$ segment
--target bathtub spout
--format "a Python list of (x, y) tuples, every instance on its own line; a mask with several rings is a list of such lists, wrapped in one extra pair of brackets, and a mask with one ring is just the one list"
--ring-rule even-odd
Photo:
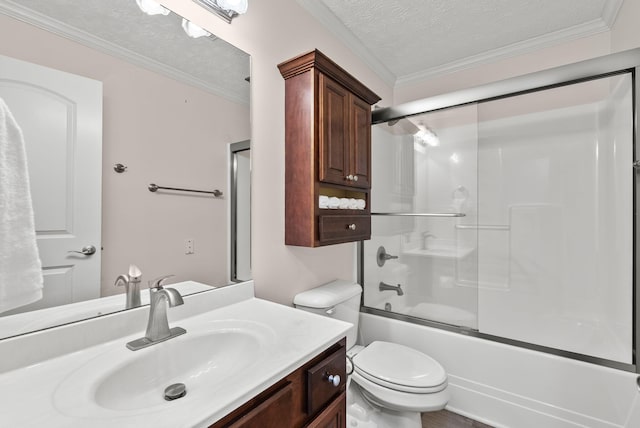
[(402, 296), (404, 293), (402, 289), (401, 288), (401, 284), (396, 285), (398, 286), (393, 286), (385, 283), (381, 281), (379, 284), (379, 291), (394, 291), (396, 292), (398, 296)]

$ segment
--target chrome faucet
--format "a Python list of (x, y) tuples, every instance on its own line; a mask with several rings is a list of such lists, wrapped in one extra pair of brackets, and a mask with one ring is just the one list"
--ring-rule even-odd
[(122, 274), (118, 276), (114, 284), (116, 286), (120, 286), (124, 285), (126, 294), (126, 309), (129, 309), (141, 306), (140, 289), (139, 285), (141, 281), (141, 277), (142, 273), (138, 267), (132, 264), (129, 268), (129, 274), (127, 275)]
[(401, 284), (396, 285), (398, 286), (393, 286), (385, 283), (381, 281), (379, 284), (379, 291), (394, 291), (396, 292), (398, 296), (402, 296), (404, 293), (402, 289), (401, 288)]
[(424, 231), (426, 232), (422, 232), (421, 237), (422, 235), (422, 245), (421, 249), (424, 250), (428, 249), (427, 248), (427, 243), (429, 238), (437, 238), (437, 236), (433, 234), (428, 231)]
[(145, 337), (140, 338), (130, 342), (125, 346), (134, 351), (172, 338), (186, 333), (186, 330), (180, 327), (169, 328), (167, 316), (167, 307), (181, 306), (184, 302), (179, 292), (173, 288), (163, 288), (162, 283), (174, 275), (167, 275), (149, 282), (150, 302), (149, 317)]

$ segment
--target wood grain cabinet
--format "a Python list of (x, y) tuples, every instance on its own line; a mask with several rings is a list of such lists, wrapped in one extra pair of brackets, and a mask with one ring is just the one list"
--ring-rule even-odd
[[(380, 100), (378, 96), (319, 51), (315, 50), (284, 62), (278, 66), (285, 81), (285, 216), (285, 244), (311, 247), (370, 239), (371, 140), (371, 105)], [(320, 209), (318, 201), (321, 195), (333, 197), (365, 200), (365, 209)]]
[[(214, 424), (209, 428), (299, 428), (306, 427), (329, 428), (346, 428), (346, 340), (343, 339), (326, 350), (260, 394), (250, 400)], [(340, 382), (337, 386), (328, 380), (331, 375), (340, 375)]]

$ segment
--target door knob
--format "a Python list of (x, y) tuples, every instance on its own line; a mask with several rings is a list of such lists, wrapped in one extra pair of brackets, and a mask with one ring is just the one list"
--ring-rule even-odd
[(92, 245), (89, 245), (82, 248), (81, 251), (68, 251), (68, 253), (76, 253), (81, 254), (86, 256), (93, 255), (96, 251), (96, 247)]

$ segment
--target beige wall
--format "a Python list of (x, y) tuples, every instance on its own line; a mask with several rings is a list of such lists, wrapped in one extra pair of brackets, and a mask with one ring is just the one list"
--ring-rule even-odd
[(640, 11), (640, 0), (624, 0), (611, 32), (611, 52), (617, 52), (634, 48), (640, 47), (640, 34), (639, 25)]
[[(165, 274), (176, 274), (175, 280), (194, 280), (212, 284), (224, 284), (228, 282), (227, 209), (228, 199), (216, 199), (206, 196), (153, 194), (146, 189), (149, 183), (206, 190), (215, 187), (225, 191), (227, 187), (228, 143), (250, 138), (249, 106), (228, 101), (217, 96), (167, 78), (10, 18), (0, 14), (0, 54), (102, 81), (104, 90), (103, 123), (103, 215), (102, 294), (107, 295), (123, 291), (112, 286), (118, 274), (127, 273), (129, 264), (134, 262), (142, 269), (144, 281)], [(188, 238), (195, 238), (195, 255), (184, 255), (184, 241)], [(127, 172), (118, 175), (113, 169), (115, 162), (128, 166)]]
[(337, 278), (354, 279), (355, 244), (345, 244), (313, 249), (284, 246), (284, 82), (277, 68), (277, 64), (301, 53), (318, 48), (378, 94), (389, 104), (392, 94), (391, 89), (337, 39), (316, 21), (293, 0), (250, 0), (248, 13), (238, 18), (230, 26), (190, 0), (163, 0), (163, 4), (247, 52), (252, 56), (251, 93), (252, 145), (252, 266), (257, 296), (290, 305), (294, 295), (299, 292)]

